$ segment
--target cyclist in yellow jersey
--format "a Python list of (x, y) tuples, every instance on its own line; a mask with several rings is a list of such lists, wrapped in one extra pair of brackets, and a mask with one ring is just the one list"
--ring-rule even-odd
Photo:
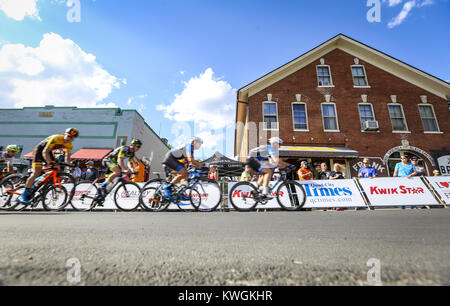
[(25, 189), (23, 193), (18, 199), (19, 202), (23, 204), (30, 204), (30, 197), (32, 192), (32, 188), (36, 178), (40, 176), (42, 172), (43, 163), (45, 162), (49, 165), (55, 163), (55, 159), (51, 151), (58, 149), (62, 149), (66, 152), (65, 157), (65, 162), (69, 165), (71, 161), (70, 157), (73, 146), (72, 142), (79, 136), (79, 131), (74, 128), (70, 128), (66, 130), (65, 135), (55, 135), (51, 136), (44, 140), (35, 148), (33, 152), (32, 171), (31, 175), (26, 182)]

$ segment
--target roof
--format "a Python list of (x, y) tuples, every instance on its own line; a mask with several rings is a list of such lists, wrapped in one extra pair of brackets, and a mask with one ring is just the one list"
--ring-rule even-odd
[(111, 152), (112, 152), (112, 149), (82, 149), (77, 152), (71, 156), (72, 161), (73, 160), (89, 160), (96, 161), (101, 160), (105, 157)]
[(300, 157), (328, 157), (351, 158), (355, 158), (359, 157), (359, 152), (343, 147), (319, 147), (297, 146), (281, 146), (279, 150), (280, 156), (285, 157), (293, 157), (291, 156)]
[(217, 151), (214, 155), (207, 159), (202, 162), (207, 164), (214, 165), (215, 165), (219, 167), (242, 167), (243, 165), (242, 163), (236, 160), (231, 159), (218, 152)]
[(395, 58), (342, 34), (339, 34), (324, 43), (258, 79), (242, 88), (238, 92), (238, 100), (243, 99), (246, 95), (251, 96), (295, 72), (301, 69), (324, 56), (335, 49), (340, 49), (362, 60), (401, 78), (444, 99), (450, 98), (450, 85), (449, 83), (422, 71)]

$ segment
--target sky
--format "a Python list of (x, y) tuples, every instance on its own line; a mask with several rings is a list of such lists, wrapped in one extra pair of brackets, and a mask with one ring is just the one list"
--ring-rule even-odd
[(233, 157), (236, 94), (237, 90), (335, 36), (341, 33), (379, 50), (445, 81), (450, 82), (450, 62), (448, 56), (450, 44), (450, 0), (324, 0), (320, 1), (300, 0), (32, 0), (0, 0), (0, 108), (50, 105), (88, 107), (118, 107), (138, 110), (155, 132), (175, 146), (180, 145), (194, 133), (206, 140), (198, 158), (207, 158), (216, 150)]

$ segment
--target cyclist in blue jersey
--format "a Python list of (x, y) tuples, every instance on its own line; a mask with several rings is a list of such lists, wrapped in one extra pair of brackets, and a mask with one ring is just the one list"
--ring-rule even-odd
[(187, 165), (192, 165), (197, 168), (203, 167), (203, 163), (198, 162), (194, 158), (194, 151), (199, 149), (203, 143), (202, 139), (198, 137), (194, 137), (191, 142), (177, 149), (172, 150), (167, 153), (163, 162), (166, 167), (176, 172), (175, 176), (169, 185), (165, 189), (166, 193), (170, 198), (170, 188), (177, 184), (177, 183), (186, 184), (189, 175), (186, 168)]
[(264, 145), (251, 150), (249, 153), (249, 156), (247, 160), (246, 165), (250, 166), (255, 172), (259, 174), (258, 181), (258, 188), (262, 186), (262, 195), (267, 198), (271, 198), (273, 196), (268, 195), (269, 188), (269, 184), (272, 178), (275, 168), (284, 168), (288, 167), (294, 170), (295, 166), (289, 164), (281, 160), (279, 156), (279, 149), (281, 144), (283, 144), (283, 140), (278, 137), (274, 137), (269, 140), (270, 145)]

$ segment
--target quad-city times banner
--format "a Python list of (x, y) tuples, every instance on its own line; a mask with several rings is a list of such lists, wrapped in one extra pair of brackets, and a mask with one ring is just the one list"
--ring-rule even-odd
[[(304, 188), (307, 199), (303, 208), (348, 208), (367, 207), (365, 202), (354, 180), (329, 180), (325, 181), (298, 181)], [(265, 205), (258, 205), (255, 209), (279, 209), (281, 208), (276, 198), (274, 198)], [(232, 208), (230, 201), (231, 197), (239, 197), (243, 196), (242, 190), (236, 189), (229, 196), (229, 207)], [(236, 183), (229, 183), (228, 190), (231, 190)], [(271, 194), (276, 197), (277, 185)], [(281, 194), (278, 196), (288, 198), (287, 194)], [(271, 182), (269, 186), (271, 189), (275, 182)]]

